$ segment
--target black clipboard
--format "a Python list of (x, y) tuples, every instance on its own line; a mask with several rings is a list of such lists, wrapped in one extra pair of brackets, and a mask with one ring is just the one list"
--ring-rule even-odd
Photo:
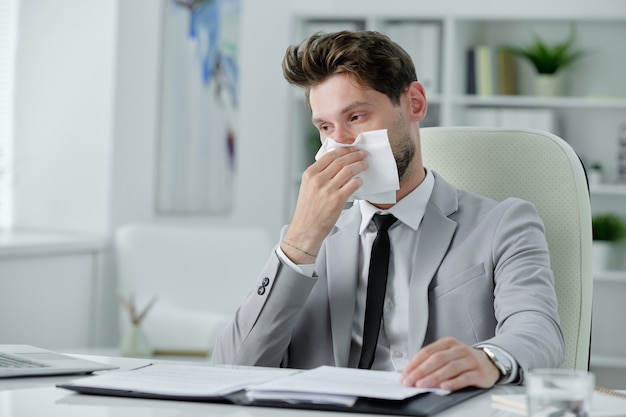
[(264, 407), (272, 407), (326, 411), (359, 413), (366, 414), (378, 414), (402, 416), (408, 416), (427, 417), (432, 416), (444, 410), (487, 391), (483, 389), (469, 388), (462, 390), (456, 391), (444, 396), (431, 393), (422, 394), (402, 400), (390, 400), (367, 398), (359, 398), (353, 406), (346, 406), (331, 404), (299, 403), (292, 403), (279, 401), (259, 400), (249, 401), (244, 391), (239, 391), (225, 397), (234, 404)]
[(401, 416), (429, 417), (489, 390), (469, 388), (453, 392), (445, 396), (441, 396), (433, 393), (422, 394), (402, 400), (387, 400), (367, 398), (359, 398), (353, 406), (346, 406), (331, 404), (323, 404), (303, 402), (298, 403), (269, 400), (250, 400), (246, 395), (246, 391), (242, 390), (222, 396), (189, 396), (154, 394), (142, 392), (87, 387), (68, 384), (60, 384), (56, 386), (83, 394), (150, 399), (201, 402), (229, 404), (245, 406), (267, 407), (355, 413), (370, 414), (381, 414)]

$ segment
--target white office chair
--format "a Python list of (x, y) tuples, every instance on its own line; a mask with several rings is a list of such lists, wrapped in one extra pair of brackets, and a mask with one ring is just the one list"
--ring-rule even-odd
[(591, 324), (592, 302), (591, 216), (590, 201), (585, 171), (577, 155), (565, 141), (552, 134), (534, 130), (495, 128), (451, 127), (421, 128), (421, 138), (424, 165), (440, 174), (457, 187), (499, 200), (514, 196), (532, 202), (536, 207), (544, 223), (551, 256), (551, 265), (554, 273), (559, 312), (567, 350), (563, 368), (588, 370)]
[[(152, 297), (157, 296), (157, 300), (141, 325), (150, 345), (156, 353), (201, 355), (210, 354), (217, 336), (234, 314), (237, 307), (245, 298), (270, 255), (273, 244), (267, 231), (260, 228), (230, 228), (168, 223), (143, 223), (125, 225), (115, 232), (115, 250), (119, 291), (126, 297), (133, 293), (139, 310), (146, 305)], [(120, 314), (121, 337), (125, 335), (131, 325), (128, 315), (123, 309)]]

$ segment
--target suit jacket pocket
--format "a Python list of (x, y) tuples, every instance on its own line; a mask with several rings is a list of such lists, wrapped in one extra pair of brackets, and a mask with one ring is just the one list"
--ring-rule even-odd
[(483, 264), (478, 264), (454, 274), (447, 274), (448, 271), (439, 271), (435, 281), (435, 285), (429, 290), (429, 322), (425, 343), (434, 341), (444, 336), (453, 336), (463, 343), (471, 345), (493, 336), (496, 323), (493, 306), (493, 284)]
[(430, 289), (431, 295), (431, 299), (436, 299), (456, 289), (467, 285), (474, 284), (474, 281), (480, 278), (486, 278), (486, 273), (484, 264), (481, 263), (466, 269), (451, 277), (448, 277), (441, 274), (441, 270), (437, 275), (435, 285)]

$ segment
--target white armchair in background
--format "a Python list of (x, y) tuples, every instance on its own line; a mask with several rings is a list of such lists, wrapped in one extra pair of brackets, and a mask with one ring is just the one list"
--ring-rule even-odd
[[(181, 224), (142, 223), (125, 225), (117, 230), (115, 238), (115, 251), (119, 292), (125, 297), (133, 296), (138, 310), (147, 305), (155, 295), (158, 299), (143, 321), (141, 325), (151, 347), (157, 353), (206, 355), (211, 353), (217, 336), (232, 317), (237, 307), (247, 295), (270, 254), (274, 244), (265, 228), (226, 228)], [(120, 327), (122, 338), (130, 326), (130, 319), (124, 310), (120, 312)]]

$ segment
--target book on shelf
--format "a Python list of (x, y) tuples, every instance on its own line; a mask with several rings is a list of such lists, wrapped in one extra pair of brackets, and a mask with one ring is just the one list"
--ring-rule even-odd
[(494, 83), (495, 78), (493, 49), (486, 45), (479, 45), (475, 47), (475, 62), (476, 68), (474, 72), (476, 79), (476, 90), (478, 95), (485, 96), (490, 96), (495, 94), (494, 87), (495, 81)]
[(476, 65), (475, 58), (476, 60), (475, 52), (475, 48), (468, 48), (466, 52), (466, 94), (471, 95), (477, 94), (476, 85)]
[(474, 94), (482, 96), (501, 95), (512, 95), (517, 94), (518, 90), (517, 83), (517, 69), (514, 55), (507, 48), (501, 47), (492, 47), (488, 45), (477, 45), (469, 48), (466, 52), (466, 90), (467, 94)]
[(420, 22), (416, 21), (404, 21), (400, 22), (391, 22), (386, 25), (386, 34), (394, 41), (404, 48), (411, 57), (414, 63), (416, 70), (418, 79), (424, 86), (427, 92), (434, 93), (439, 93), (440, 89), (441, 35), (441, 27), (440, 23), (427, 21)]
[(496, 49), (496, 57), (497, 63), (496, 68), (497, 90), (497, 94), (502, 95), (515, 95), (518, 93), (517, 78), (517, 68), (514, 54), (506, 48), (501, 48)]

